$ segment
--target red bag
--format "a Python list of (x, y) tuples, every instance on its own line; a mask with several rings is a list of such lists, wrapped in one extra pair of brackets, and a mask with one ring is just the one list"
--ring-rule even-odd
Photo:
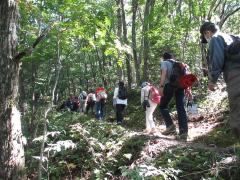
[(149, 99), (153, 102), (157, 104), (159, 104), (161, 99), (161, 97), (158, 90), (155, 86), (151, 85), (149, 92)]
[(197, 81), (197, 77), (193, 74), (187, 74), (185, 75), (184, 75), (181, 77), (179, 81), (180, 83), (181, 88), (185, 89), (189, 87), (193, 86), (193, 84)]

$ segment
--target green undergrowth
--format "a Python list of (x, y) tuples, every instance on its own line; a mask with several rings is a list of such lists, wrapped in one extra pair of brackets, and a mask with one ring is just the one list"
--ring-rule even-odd
[(202, 143), (208, 145), (210, 144), (219, 147), (224, 148), (228, 147), (232, 147), (236, 145), (239, 141), (236, 137), (232, 132), (230, 127), (229, 122), (230, 117), (229, 116), (229, 111), (228, 100), (226, 97), (222, 102), (220, 106), (222, 110), (223, 116), (222, 114), (222, 118), (220, 118), (220, 122), (218, 121), (219, 124), (210, 132), (207, 134), (200, 136), (193, 141), (197, 143)]
[(229, 127), (229, 125), (224, 124), (220, 124), (220, 125), (213, 129), (212, 131), (205, 135), (201, 136), (197, 138), (196, 138), (194, 142), (201, 143), (208, 145), (210, 144), (211, 145), (223, 148), (230, 147), (234, 146), (239, 141), (233, 134)]
[[(168, 169), (174, 168), (176, 173), (172, 174), (166, 171), (165, 175), (168, 177), (176, 177), (180, 179), (190, 179), (188, 180), (197, 179), (202, 179), (206, 178), (215, 179), (237, 179), (240, 174), (240, 168), (237, 166), (240, 164), (236, 163), (226, 164), (224, 160), (229, 159), (233, 156), (232, 155), (221, 153), (221, 154), (213, 151), (209, 151), (205, 149), (193, 148), (175, 148), (161, 153), (155, 160), (155, 166)], [(154, 178), (159, 177), (160, 180), (165, 178), (161, 175)]]
[[(49, 114), (47, 127), (48, 133), (45, 143), (45, 150), (44, 155), (47, 160), (42, 164), (46, 171), (43, 171), (43, 178), (58, 179), (62, 176), (62, 179), (69, 179), (73, 178), (78, 179), (82, 178), (89, 179), (110, 179), (114, 178), (119, 179), (202, 179), (229, 179), (229, 173), (234, 178), (239, 176), (240, 171), (235, 161), (228, 164), (220, 163), (225, 159), (236, 156), (240, 158), (240, 147), (237, 140), (232, 135), (227, 123), (223, 123), (214, 129), (210, 133), (198, 138), (193, 142), (189, 142), (193, 146), (177, 147), (171, 148), (157, 154), (148, 162), (145, 162), (145, 166), (130, 168), (131, 164), (140, 158), (142, 151), (146, 151), (146, 146), (152, 137), (145, 135), (138, 134), (145, 128), (145, 114), (140, 104), (140, 90), (131, 90), (129, 93), (129, 103), (125, 111), (125, 118), (124, 123), (120, 126), (116, 124), (115, 113), (110, 99), (107, 103), (105, 121), (98, 121), (93, 117), (72, 112), (65, 111), (61, 112), (53, 111)], [(38, 161), (42, 139), (40, 138), (43, 132), (43, 119), (41, 119), (37, 134), (37, 138), (26, 147), (26, 163), (28, 176), (31, 180), (37, 177)], [(200, 143), (206, 146), (211, 145), (221, 148), (232, 148), (232, 150), (224, 152), (216, 151), (211, 151), (204, 149), (194, 148), (194, 143)], [(155, 119), (159, 120), (159, 113), (156, 109)], [(228, 114), (226, 110), (224, 118), (229, 119)], [(24, 127), (25, 131), (30, 128)], [(144, 177), (146, 173), (149, 175)]]

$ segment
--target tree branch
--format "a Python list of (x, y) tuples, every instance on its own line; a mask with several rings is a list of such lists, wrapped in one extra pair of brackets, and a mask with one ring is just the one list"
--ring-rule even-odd
[(224, 16), (223, 17), (220, 21), (219, 24), (220, 30), (221, 28), (225, 22), (229, 17), (235, 13), (240, 10), (240, 7), (239, 7), (234, 10), (228, 13)]
[(52, 26), (51, 26), (47, 28), (46, 28), (38, 38), (37, 36), (37, 38), (33, 44), (33, 45), (26, 49), (20, 52), (14, 57), (14, 61), (17, 62), (19, 62), (23, 57), (31, 54), (36, 46), (43, 40), (50, 31), (52, 28)]

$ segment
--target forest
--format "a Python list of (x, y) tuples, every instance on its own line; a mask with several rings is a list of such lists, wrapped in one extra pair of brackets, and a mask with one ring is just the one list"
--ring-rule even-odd
[[(208, 68), (207, 54), (208, 44), (201, 44), (200, 27), (204, 21), (210, 21), (217, 24), (222, 31), (229, 34), (240, 35), (240, 0), (0, 0), (0, 7), (0, 160), (0, 179), (7, 180), (40, 179), (132, 179), (136, 180), (149, 179), (157, 180), (178, 179), (239, 179), (240, 173), (240, 142), (231, 132), (229, 124), (229, 107), (225, 83), (222, 76), (217, 84), (217, 90), (213, 92), (208, 91), (208, 78), (206, 72)], [(196, 115), (188, 114), (189, 133), (188, 142), (177, 141), (171, 136), (165, 136), (160, 133), (166, 128), (158, 107), (154, 113), (154, 120), (157, 126), (157, 133), (153, 135), (144, 133), (145, 123), (145, 113), (140, 102), (142, 82), (147, 81), (159, 88), (160, 76), (160, 64), (164, 52), (171, 52), (179, 59), (188, 65), (192, 73), (196, 75), (199, 81), (192, 87), (193, 99), (197, 109)], [(108, 96), (106, 101), (105, 116), (102, 121), (97, 120), (94, 115), (64, 110), (59, 107), (72, 95), (77, 97), (83, 91), (95, 91), (100, 84), (105, 88)], [(124, 111), (124, 120), (121, 125), (117, 125), (115, 108), (113, 104), (113, 98), (114, 90), (119, 80), (125, 81), (128, 91), (128, 104)], [(170, 106), (172, 119), (177, 123), (176, 109), (172, 100)]]

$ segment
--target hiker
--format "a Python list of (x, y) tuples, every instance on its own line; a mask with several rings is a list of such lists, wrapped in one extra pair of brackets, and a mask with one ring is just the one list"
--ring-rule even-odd
[[(209, 49), (208, 53), (209, 57), (208, 65), (209, 71), (209, 79), (208, 86), (209, 90), (214, 91), (216, 88), (216, 84), (219, 77), (222, 72), (223, 72), (224, 79), (226, 83), (229, 103), (230, 111), (230, 126), (234, 134), (240, 139), (240, 120), (239, 122), (240, 113), (239, 108), (240, 110), (240, 59), (239, 55), (235, 60), (230, 56), (226, 56), (228, 55), (226, 49), (232, 45), (234, 41), (232, 36), (224, 33), (219, 30), (218, 26), (211, 22), (204, 22), (200, 28), (201, 37), (202, 39), (202, 43), (209, 43)], [(240, 53), (240, 49), (238, 46), (238, 54)]]
[(147, 133), (154, 134), (156, 132), (156, 128), (155, 124), (153, 120), (153, 114), (157, 106), (157, 103), (153, 102), (149, 97), (150, 97), (150, 90), (151, 86), (150, 83), (146, 82), (143, 82), (141, 86), (141, 103), (146, 113), (146, 129), (143, 131)]
[(107, 95), (106, 91), (102, 85), (98, 85), (100, 86), (96, 89), (95, 95), (96, 93), (96, 113), (95, 111), (96, 119), (99, 120), (103, 120), (105, 113), (104, 115), (105, 111), (105, 105), (107, 97)]
[(65, 106), (68, 110), (69, 112), (71, 110), (72, 112), (73, 106), (73, 101), (74, 97), (71, 93), (70, 95), (66, 102), (65, 101)]
[(78, 111), (80, 106), (80, 102), (78, 96), (73, 96), (71, 102), (72, 100), (72, 107), (71, 111), (79, 112)]
[(69, 97), (68, 99), (61, 104), (57, 109), (59, 111), (63, 110), (67, 110), (70, 111), (72, 109), (73, 105), (71, 100), (70, 99)]
[(87, 93), (84, 91), (82, 91), (79, 96), (80, 103), (79, 112), (82, 113), (80, 112), (84, 113), (86, 109), (86, 103)]
[(118, 86), (119, 87), (116, 87), (114, 91), (113, 102), (115, 102), (114, 105), (116, 108), (116, 114), (117, 124), (122, 124), (124, 118), (123, 116), (123, 112), (125, 108), (127, 105), (127, 90), (125, 86), (123, 81), (119, 81)]
[(170, 83), (170, 77), (172, 72), (173, 66), (174, 61), (175, 61), (173, 56), (171, 53), (165, 52), (163, 55), (163, 60), (161, 63), (161, 72), (160, 83), (160, 87), (159, 91), (161, 96), (160, 109), (161, 114), (164, 120), (166, 126), (166, 130), (161, 133), (164, 135), (176, 134), (176, 127), (174, 124), (169, 112), (168, 106), (173, 96), (175, 97), (175, 100), (178, 118), (179, 132), (177, 139), (183, 140), (187, 140), (188, 132), (188, 128), (187, 115), (184, 106), (184, 89), (176, 87), (171, 84)]
[(96, 100), (96, 98), (95, 94), (93, 90), (90, 90), (90, 92), (87, 96), (86, 101), (87, 106), (86, 104), (86, 114), (88, 114), (89, 109), (91, 109), (91, 113), (93, 116), (94, 112), (94, 108)]

